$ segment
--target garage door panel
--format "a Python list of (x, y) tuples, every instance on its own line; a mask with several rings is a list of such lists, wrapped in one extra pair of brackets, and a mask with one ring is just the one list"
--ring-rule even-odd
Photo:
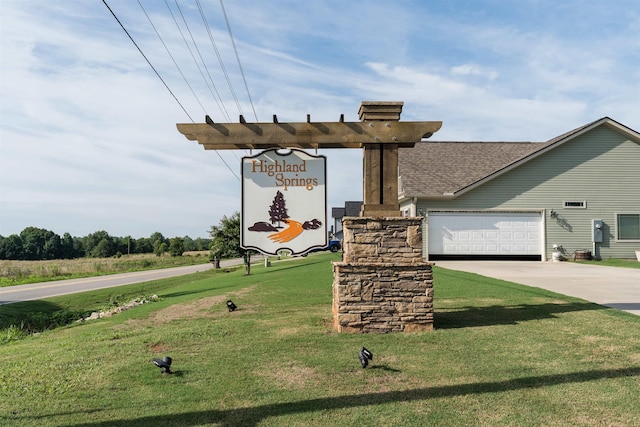
[(500, 237), (499, 235), (500, 240), (509, 240), (513, 239), (513, 236), (511, 232), (503, 231), (501, 232), (500, 233)]
[(497, 245), (490, 243), (486, 243), (488, 244), (484, 245), (485, 251), (486, 253), (497, 254), (498, 252), (498, 247)]
[(443, 213), (433, 212), (429, 214), (428, 228), (428, 236), (429, 254), (441, 255), (540, 255), (542, 251), (541, 232), (542, 221), (540, 212), (449, 212)]

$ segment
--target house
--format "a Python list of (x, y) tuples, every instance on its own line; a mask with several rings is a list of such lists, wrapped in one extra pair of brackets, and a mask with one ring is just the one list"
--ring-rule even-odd
[(424, 216), (423, 249), (428, 259), (520, 259), (541, 260), (590, 256), (597, 258), (635, 258), (635, 250), (640, 250), (640, 133), (606, 117), (542, 143), (516, 142), (426, 142), (399, 151), (399, 203), (404, 216)]
[(332, 235), (331, 239), (339, 240), (343, 240), (342, 217), (356, 217), (360, 216), (360, 213), (363, 202), (361, 201), (346, 201), (344, 207), (332, 207), (332, 213), (331, 215), (334, 221), (330, 234)]

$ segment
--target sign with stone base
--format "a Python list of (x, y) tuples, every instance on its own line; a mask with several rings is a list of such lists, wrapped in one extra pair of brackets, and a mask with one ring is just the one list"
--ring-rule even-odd
[[(343, 261), (334, 263), (333, 302), (334, 322), (337, 331), (354, 332), (378, 332), (428, 330), (433, 329), (433, 296), (431, 264), (423, 261), (420, 218), (402, 218), (399, 210), (397, 164), (399, 148), (410, 147), (430, 137), (441, 128), (443, 122), (399, 122), (403, 103), (391, 101), (363, 101), (358, 112), (361, 122), (344, 122), (342, 115), (339, 122), (313, 122), (308, 114), (306, 122), (282, 123), (273, 115), (273, 123), (249, 123), (240, 115), (240, 123), (214, 123), (208, 115), (203, 123), (177, 124), (177, 128), (188, 140), (196, 140), (207, 150), (290, 148), (314, 149), (325, 148), (363, 148), (363, 207), (359, 218), (345, 218), (343, 225), (344, 235)], [(260, 248), (262, 244), (253, 241), (249, 231), (260, 233), (257, 229), (271, 221), (271, 215), (282, 216), (282, 204), (288, 200), (284, 192), (277, 190), (275, 194), (265, 195), (259, 205), (269, 207), (266, 221), (258, 206), (258, 214), (245, 222), (242, 239), (246, 248)], [(272, 231), (276, 240), (289, 239), (291, 232)], [(270, 247), (262, 252), (274, 254), (275, 246), (264, 240), (270, 236), (263, 231), (262, 240)], [(305, 251), (302, 244), (293, 251)], [(298, 223), (299, 213), (292, 214)], [(259, 171), (260, 165), (249, 165)], [(309, 231), (303, 238), (311, 237)], [(286, 243), (293, 248), (294, 243)]]

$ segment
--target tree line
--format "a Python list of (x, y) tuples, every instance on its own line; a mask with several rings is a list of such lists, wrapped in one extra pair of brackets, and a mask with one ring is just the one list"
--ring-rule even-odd
[(27, 227), (18, 234), (13, 234), (6, 237), (0, 236), (0, 260), (36, 260), (69, 259), (88, 257), (99, 258), (118, 256), (129, 254), (136, 254), (153, 253), (161, 255), (167, 252), (173, 256), (180, 256), (187, 251), (196, 251), (209, 250), (211, 245), (211, 239), (199, 238), (193, 239), (188, 236), (182, 237), (167, 238), (159, 232), (154, 232), (150, 237), (136, 239), (129, 236), (121, 237), (111, 236), (105, 231), (97, 231), (83, 237), (75, 237), (66, 232), (62, 237), (51, 231), (35, 227)]

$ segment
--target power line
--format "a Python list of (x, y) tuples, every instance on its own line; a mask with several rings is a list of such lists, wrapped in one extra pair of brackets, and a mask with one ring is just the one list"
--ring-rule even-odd
[(141, 54), (160, 80), (161, 80), (165, 87), (179, 105), (184, 112), (189, 118), (193, 123), (194, 121), (175, 95), (171, 90), (155, 68), (132, 37), (107, 3), (106, 0), (103, 0), (103, 2), (118, 23)]
[(164, 47), (179, 72), (195, 98), (205, 114), (206, 114), (206, 111), (200, 100), (189, 83), (187, 79), (165, 43), (152, 21), (150, 17), (147, 13), (140, 0), (137, 1), (143, 11), (148, 20)]
[[(230, 116), (227, 110), (215, 84), (204, 59), (200, 51), (190, 28), (177, 0), (174, 0), (176, 6), (181, 16), (186, 29), (189, 33), (190, 37), (211, 82), (211, 86), (209, 84), (184, 35), (167, 1), (165, 0), (165, 3), (170, 12), (187, 48), (191, 55), (194, 62), (219, 109), (228, 122), (232, 122)], [(218, 151), (214, 150), (218, 156), (239, 181), (240, 179), (236, 174), (229, 166)], [(238, 160), (239, 160), (234, 151), (232, 151), (233, 156)], [(216, 95), (215, 96), (211, 88), (212, 85)]]
[[(121, 27), (152, 69), (158, 77), (175, 100), (180, 106), (186, 115), (188, 116), (192, 123), (196, 123), (195, 122), (171, 90), (155, 68), (132, 37), (107, 3), (106, 0), (102, 1)], [(239, 177), (223, 158), (217, 150), (215, 152), (225, 165), (230, 172), (240, 181)]]
[[(202, 109), (205, 114), (207, 113), (199, 98), (194, 91), (192, 87), (189, 83), (186, 77), (179, 66), (159, 33), (145, 9), (139, 0), (137, 1), (143, 11), (148, 20), (164, 47), (168, 54), (171, 58), (174, 64), (180, 73), (188, 87)], [(230, 167), (220, 153), (216, 149), (216, 153), (218, 156), (237, 179), (239, 179), (235, 172)], [(234, 152), (234, 156), (237, 157)]]
[[(177, 8), (182, 18), (184, 24), (188, 32), (196, 50), (211, 82), (211, 86), (204, 75), (201, 68), (192, 51), (174, 16), (174, 20), (197, 67), (204, 81), (212, 96), (223, 116), (228, 122), (232, 121), (229, 114), (224, 106), (224, 104), (206, 64), (184, 15), (179, 5), (177, 0), (174, 0)], [(169, 9), (170, 13), (173, 15), (166, 0), (165, 3)]]
[(223, 62), (221, 56), (214, 39), (210, 28), (205, 17), (204, 12), (201, 5), (200, 0), (196, 0), (197, 5), (204, 24), (209, 36), (209, 38), (213, 47), (226, 80), (237, 107), (240, 114), (243, 115), (242, 109), (239, 102), (232, 85), (228, 74)]
[(241, 63), (232, 32), (228, 18), (224, 7), (223, 0), (220, 0), (221, 7), (227, 27), (230, 37), (235, 54), (238, 64), (239, 68), (244, 84), (256, 121), (257, 122), (259, 121), (256, 113), (249, 89)]

